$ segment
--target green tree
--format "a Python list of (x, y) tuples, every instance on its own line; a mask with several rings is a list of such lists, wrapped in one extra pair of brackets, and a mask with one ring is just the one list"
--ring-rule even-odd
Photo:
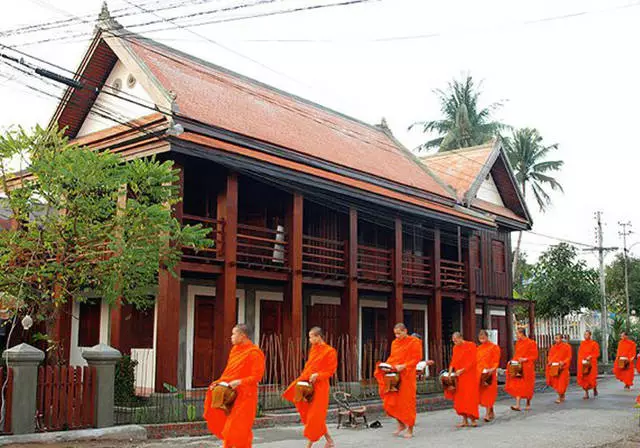
[[(522, 128), (514, 131), (511, 137), (503, 140), (505, 149), (523, 197), (526, 199), (528, 190), (531, 191), (541, 211), (545, 211), (552, 200), (547, 190), (549, 186), (553, 190), (563, 191), (561, 184), (549, 174), (559, 171), (565, 162), (559, 160), (551, 161), (545, 160), (550, 152), (558, 148), (558, 144), (546, 145), (542, 137), (536, 129), (528, 128)], [(518, 238), (514, 255), (512, 268), (515, 275), (517, 271), (520, 257), (522, 234), (520, 231)]]
[[(119, 299), (139, 307), (148, 306), (157, 283), (157, 274), (161, 267), (171, 269), (179, 260), (182, 246), (187, 245), (197, 249), (208, 245), (206, 236), (209, 231), (198, 226), (184, 226), (172, 215), (171, 207), (178, 202), (177, 173), (170, 161), (161, 162), (152, 158), (126, 161), (111, 152), (98, 152), (72, 144), (60, 131), (37, 128), (30, 132), (20, 129), (9, 131), (0, 137), (0, 181), (4, 193), (3, 206), (14, 220), (13, 228), (0, 232), (0, 295), (5, 306), (14, 311), (16, 316), (30, 315), (35, 322), (42, 321), (50, 324), (64, 303), (72, 300), (85, 301), (88, 294), (103, 298), (110, 304)], [(18, 173), (10, 171), (11, 161), (30, 160), (29, 171)]]
[[(625, 289), (624, 266), (624, 255), (618, 254), (615, 258), (605, 269), (607, 294), (609, 302), (609, 308), (612, 312), (619, 313), (626, 313), (626, 300)], [(637, 313), (640, 309), (640, 259), (631, 256), (627, 256), (627, 261), (629, 288), (630, 310), (635, 310)]]
[(462, 80), (455, 79), (448, 83), (447, 88), (433, 90), (440, 104), (440, 108), (443, 118), (435, 120), (417, 122), (411, 125), (409, 129), (420, 127), (425, 134), (437, 133), (439, 137), (429, 140), (420, 146), (419, 150), (427, 150), (437, 148), (441, 151), (447, 151), (486, 143), (498, 135), (501, 130), (506, 129), (505, 125), (493, 119), (494, 112), (503, 106), (501, 102), (495, 102), (486, 107), (482, 107), (478, 104), (481, 93), (481, 84), (476, 84), (470, 75)]
[(560, 245), (553, 246), (543, 253), (533, 268), (531, 281), (526, 288), (526, 294), (536, 302), (536, 313), (542, 317), (561, 317), (584, 308), (593, 308), (597, 303), (599, 295), (598, 276), (596, 271), (587, 267), (586, 263), (578, 258), (577, 248), (562, 242)]

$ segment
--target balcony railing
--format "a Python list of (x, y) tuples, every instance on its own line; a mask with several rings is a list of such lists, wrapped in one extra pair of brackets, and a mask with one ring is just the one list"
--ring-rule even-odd
[(346, 277), (346, 265), (345, 242), (326, 239), (304, 235), (303, 238), (303, 274), (311, 276), (342, 278)]
[(203, 227), (211, 230), (207, 238), (214, 240), (211, 247), (204, 248), (197, 251), (188, 247), (183, 247), (183, 259), (190, 261), (198, 261), (203, 262), (220, 261), (223, 257), (223, 249), (224, 221), (205, 217), (183, 214), (183, 224), (194, 225), (201, 224)]
[(250, 268), (254, 268), (274, 270), (284, 270), (288, 269), (288, 246), (287, 235), (283, 228), (273, 229), (242, 224), (238, 224), (237, 245), (237, 258), (238, 264)]
[(384, 249), (359, 245), (358, 248), (358, 277), (364, 281), (377, 282), (392, 282), (392, 249)]
[(415, 255), (409, 252), (404, 252), (402, 262), (403, 264), (402, 269), (403, 283), (408, 286), (429, 286), (433, 285), (433, 280), (431, 263), (432, 261), (430, 257)]
[(441, 260), (441, 285), (443, 289), (450, 290), (463, 290), (466, 288), (465, 273), (465, 265), (464, 263), (447, 260)]

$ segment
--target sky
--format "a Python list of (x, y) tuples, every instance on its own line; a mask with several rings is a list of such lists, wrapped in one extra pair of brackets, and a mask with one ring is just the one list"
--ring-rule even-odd
[[(549, 158), (564, 160), (565, 166), (557, 176), (565, 193), (552, 193), (553, 204), (544, 214), (531, 202), (535, 233), (594, 245), (594, 211), (603, 211), (605, 246), (621, 246), (618, 221), (631, 221), (640, 232), (640, 211), (635, 198), (638, 184), (634, 137), (638, 124), (640, 61), (636, 44), (640, 41), (640, 0), (538, 0), (534, 1), (494, 0), (374, 0), (355, 5), (318, 9), (268, 17), (229, 21), (233, 17), (336, 1), (332, 0), (279, 0), (245, 9), (198, 16), (218, 23), (178, 30), (167, 22), (140, 28), (135, 25), (159, 19), (157, 15), (145, 14), (133, 3), (147, 10), (179, 3), (187, 5), (156, 13), (166, 18), (197, 12), (228, 8), (243, 3), (266, 3), (262, 0), (109, 0), (109, 9), (128, 8), (119, 21), (131, 30), (375, 125), (384, 116), (396, 138), (412, 149), (429, 137), (407, 129), (415, 121), (440, 118), (439, 106), (432, 90), (445, 87), (449, 80), (470, 74), (483, 85), (481, 103), (505, 102), (496, 118), (515, 127), (537, 127), (547, 143), (558, 143), (559, 149)], [(11, 45), (70, 70), (76, 69), (87, 46), (87, 37), (72, 37), (91, 32), (103, 0), (25, 0), (4, 9), (0, 19), (0, 44)], [(46, 125), (56, 105), (55, 99), (42, 97), (22, 86), (25, 76), (0, 63), (0, 127)], [(70, 27), (19, 35), (2, 32), (21, 26), (68, 18), (70, 14), (85, 19)], [(523, 248), (533, 260), (557, 241), (529, 233), (523, 237)], [(583, 254), (590, 265), (596, 265), (596, 255)], [(640, 242), (640, 236), (630, 235), (629, 244)], [(630, 250), (640, 256), (640, 243)]]

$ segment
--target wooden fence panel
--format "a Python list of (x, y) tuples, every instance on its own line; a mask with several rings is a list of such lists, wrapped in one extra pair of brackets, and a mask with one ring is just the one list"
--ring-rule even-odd
[(50, 431), (86, 428), (92, 426), (94, 420), (95, 368), (83, 367), (47, 366), (39, 368), (38, 375), (37, 405), (38, 409), (38, 422), (37, 429), (41, 431)]

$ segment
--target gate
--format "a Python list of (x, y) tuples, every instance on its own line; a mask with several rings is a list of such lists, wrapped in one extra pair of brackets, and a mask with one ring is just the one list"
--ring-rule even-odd
[(96, 375), (94, 367), (45, 366), (47, 367), (39, 367), (38, 374), (37, 397), (37, 410), (36, 431), (51, 431), (86, 428), (93, 426), (94, 419), (95, 397), (96, 386), (95, 381)]

